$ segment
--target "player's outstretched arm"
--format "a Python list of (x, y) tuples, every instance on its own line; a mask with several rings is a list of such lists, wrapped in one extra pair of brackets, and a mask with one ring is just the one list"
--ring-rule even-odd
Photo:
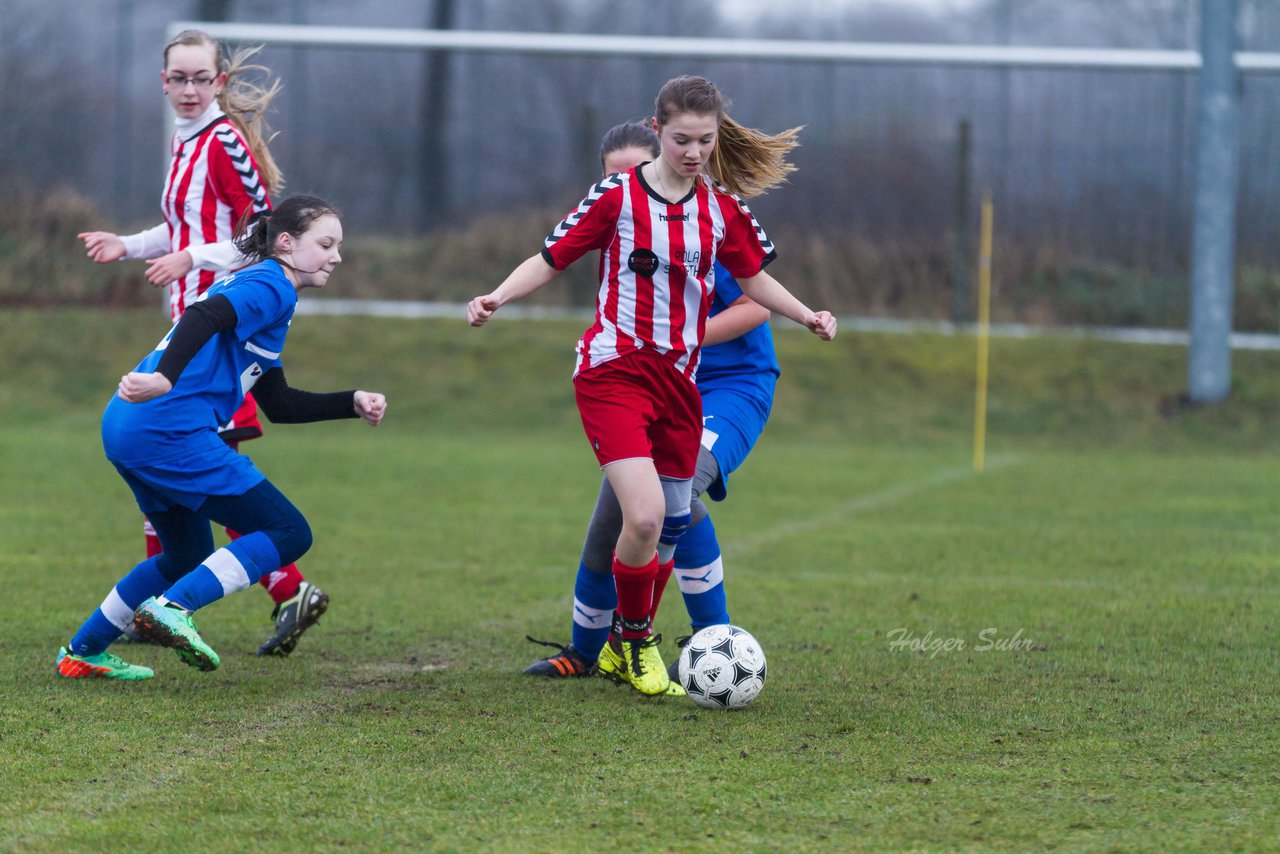
[(387, 403), (385, 396), (379, 393), (373, 393), (361, 390), (357, 390), (354, 394), (354, 409), (359, 416), (372, 426), (378, 426), (385, 415)]
[(540, 254), (531, 257), (518, 266), (497, 289), (488, 294), (475, 297), (467, 304), (467, 320), (471, 326), (481, 326), (504, 304), (531, 294), (552, 280), (558, 272)]
[(117, 235), (113, 233), (98, 231), (78, 233), (77, 238), (84, 242), (87, 256), (92, 260), (99, 263), (108, 263), (125, 257), (126, 252), (123, 240)]
[(170, 252), (170, 240), (167, 225), (161, 224), (135, 234), (122, 236), (111, 232), (96, 231), (79, 233), (77, 237), (85, 243), (87, 256), (96, 262), (107, 263), (125, 258), (146, 259), (155, 259)]
[(146, 279), (156, 287), (166, 286), (185, 277), (192, 269), (211, 270), (217, 272), (236, 270), (250, 265), (254, 261), (241, 253), (232, 239), (212, 243), (193, 245), (186, 249), (168, 253), (147, 261)]
[(822, 340), (828, 341), (834, 338), (837, 330), (836, 318), (830, 312), (824, 311), (814, 312), (792, 294), (767, 272), (762, 271), (749, 278), (739, 279), (739, 284), (744, 293), (757, 303), (772, 311), (780, 314), (807, 328)]

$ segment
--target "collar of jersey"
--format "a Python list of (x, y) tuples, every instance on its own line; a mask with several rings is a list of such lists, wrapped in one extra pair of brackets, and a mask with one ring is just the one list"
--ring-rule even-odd
[(225, 115), (217, 101), (213, 100), (205, 111), (199, 116), (188, 119), (175, 119), (175, 132), (184, 142), (193, 139), (209, 126), (219, 120)]
[(688, 203), (696, 194), (698, 179), (696, 176), (687, 195), (676, 202), (671, 202), (664, 197), (659, 193), (647, 182), (642, 173), (641, 167), (637, 166), (634, 170), (635, 176), (649, 196), (663, 204), (670, 206), (682, 206)]

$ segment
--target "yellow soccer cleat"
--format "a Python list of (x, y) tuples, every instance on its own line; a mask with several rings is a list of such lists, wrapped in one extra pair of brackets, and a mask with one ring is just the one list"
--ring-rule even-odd
[(633, 640), (622, 639), (623, 678), (637, 690), (646, 695), (652, 696), (666, 694), (671, 683), (667, 671), (657, 647), (661, 640), (661, 635), (650, 634), (646, 637)]
[(625, 665), (623, 657), (620, 636), (611, 632), (605, 645), (599, 655), (596, 666), (599, 675), (615, 682), (626, 682), (630, 681), (624, 675)]

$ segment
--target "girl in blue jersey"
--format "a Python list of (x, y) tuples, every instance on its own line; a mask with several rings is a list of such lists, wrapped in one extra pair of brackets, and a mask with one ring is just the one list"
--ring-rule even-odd
[[(219, 666), (218, 654), (198, 635), (191, 613), (301, 557), (311, 545), (311, 530), (300, 512), (257, 469), (248, 456), (236, 453), (216, 434), (251, 390), (270, 421), (292, 423), (359, 417), (376, 427), (386, 412), (384, 395), (358, 390), (316, 394), (289, 387), (280, 359), (301, 289), (324, 286), (341, 257), (342, 228), (336, 210), (320, 198), (295, 195), (260, 217), (236, 243), (242, 253), (257, 264), (219, 282), (185, 313), (150, 355), (124, 377), (105, 411), (102, 423), (103, 447), (157, 531), (164, 552), (142, 562), (121, 579), (57, 657), (56, 670), (62, 677), (151, 678), (152, 670), (124, 662), (105, 650), (130, 623), (144, 639), (174, 648), (185, 663), (207, 671)], [(216, 551), (209, 521), (235, 529), (244, 535)]]
[[(702, 494), (719, 501), (726, 498), (729, 474), (740, 466), (761, 433), (771, 409), (776, 381), (780, 372), (768, 324), (770, 312), (744, 295), (734, 278), (717, 263), (713, 298), (704, 338), (696, 385), (702, 397), (704, 428), (692, 487), (691, 522), (676, 544), (673, 569), (694, 629), (729, 622), (719, 543)], [(590, 675), (595, 670), (611, 678), (620, 666), (616, 638), (610, 633), (617, 597), (609, 570), (612, 548), (623, 519), (616, 495), (605, 478), (602, 483), (581, 556), (575, 588), (571, 643), (554, 655), (532, 663), (524, 673), (555, 678)], [(651, 128), (636, 121), (613, 127), (602, 139), (600, 154), (605, 175), (624, 171), (660, 155), (659, 139)], [(657, 611), (666, 576), (655, 581), (653, 613)], [(678, 690), (673, 676), (671, 691)]]

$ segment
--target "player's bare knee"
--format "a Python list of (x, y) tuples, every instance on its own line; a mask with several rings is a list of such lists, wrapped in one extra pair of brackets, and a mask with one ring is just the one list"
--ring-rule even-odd
[(627, 521), (626, 528), (628, 528), (633, 538), (639, 541), (656, 543), (662, 531), (664, 520), (660, 512), (651, 514), (641, 514), (634, 518)]

